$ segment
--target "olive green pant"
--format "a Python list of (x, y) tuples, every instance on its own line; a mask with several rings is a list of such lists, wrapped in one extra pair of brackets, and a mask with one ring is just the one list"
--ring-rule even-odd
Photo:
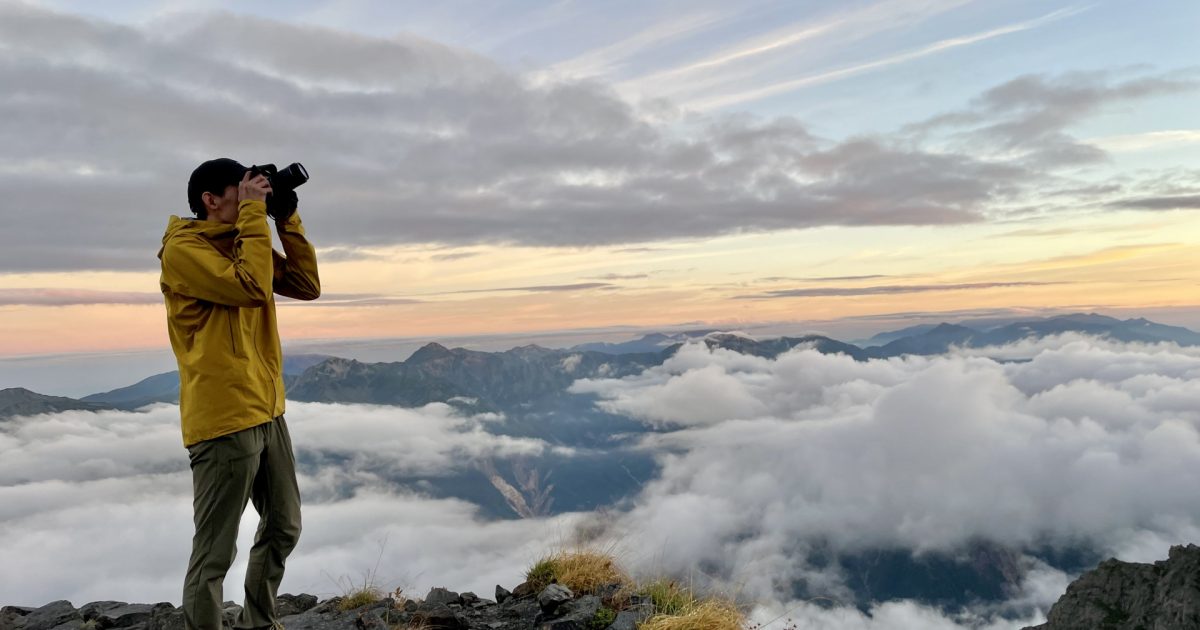
[(185, 630), (222, 630), (223, 580), (234, 559), (240, 519), (250, 499), (260, 517), (245, 576), (245, 599), (243, 609), (233, 626), (237, 628), (262, 628), (276, 626), (275, 599), (284, 571), (285, 561), (297, 543), (301, 531), (300, 502), (292, 444), (284, 417), (280, 415), (272, 421), (230, 434), (199, 442), (188, 447), (193, 480), (195, 533), (184, 588), (182, 604)]

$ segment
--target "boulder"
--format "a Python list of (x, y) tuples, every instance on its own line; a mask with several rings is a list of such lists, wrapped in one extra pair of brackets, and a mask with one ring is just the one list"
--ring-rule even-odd
[(653, 605), (648, 603), (638, 603), (618, 612), (616, 619), (604, 630), (636, 630), (638, 626), (653, 615)]
[(524, 598), (536, 596), (537, 592), (532, 584), (528, 582), (523, 582), (513, 589), (511, 593), (512, 597), (517, 598)]
[(459, 604), (461, 603), (459, 594), (441, 587), (434, 587), (425, 598), (422, 607), (432, 607), (440, 605)]
[(313, 608), (319, 603), (315, 596), (307, 594), (301, 594), (295, 595), (289, 594), (277, 595), (275, 608), (277, 617), (281, 617), (298, 614), (302, 613)]
[(83, 617), (68, 600), (57, 600), (29, 612), (24, 618), (22, 630), (50, 630), (61, 626), (76, 627), (83, 625)]
[(428, 630), (469, 630), (469, 626), (446, 604), (436, 604), (431, 606), (424, 605), (416, 612), (412, 616), (413, 625)]
[(600, 598), (594, 595), (588, 595), (560, 604), (557, 609), (555, 618), (544, 621), (539, 627), (539, 630), (590, 630), (591, 623), (601, 605)]
[(143, 625), (148, 625), (154, 616), (156, 606), (147, 604), (128, 604), (121, 602), (106, 602), (89, 603), (80, 608), (80, 612), (85, 621), (95, 621), (95, 626), (101, 630), (112, 628), (128, 628)]
[(24, 623), (24, 618), (31, 612), (36, 609), (32, 607), (14, 606), (13, 605), (0, 607), (0, 630), (15, 630), (20, 624)]
[(552, 583), (544, 588), (537, 596), (538, 603), (542, 611), (548, 615), (554, 614), (557, 608), (561, 605), (573, 599), (574, 595), (570, 589), (560, 584)]

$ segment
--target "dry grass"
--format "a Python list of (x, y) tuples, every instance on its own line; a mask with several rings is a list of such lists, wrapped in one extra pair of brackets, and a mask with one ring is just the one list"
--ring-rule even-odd
[(600, 588), (609, 584), (627, 585), (632, 583), (632, 579), (617, 564), (612, 556), (603, 552), (591, 550), (576, 550), (559, 553), (555, 558), (555, 567), (558, 581), (576, 593), (594, 593)]
[(371, 584), (365, 584), (346, 593), (338, 604), (338, 609), (342, 611), (346, 611), (354, 609), (364, 605), (373, 603), (383, 599), (383, 594), (381, 589)]
[(702, 600), (694, 600), (685, 608), (674, 614), (657, 613), (639, 626), (639, 630), (744, 630), (745, 617), (732, 602), (714, 598), (707, 598)]
[(639, 630), (744, 630), (746, 617), (732, 600), (717, 596), (699, 597), (691, 587), (668, 577), (661, 577), (641, 583), (634, 581), (609, 551), (583, 547), (557, 549), (539, 559), (526, 572), (526, 579), (539, 590), (552, 582), (563, 584), (578, 594), (592, 593), (609, 584), (619, 584), (621, 589), (604, 604), (618, 610), (626, 608), (631, 594), (637, 594), (653, 605), (653, 615), (639, 626)]
[(623, 592), (632, 590), (633, 580), (617, 563), (613, 556), (606, 551), (583, 548), (557, 550), (535, 562), (526, 572), (525, 578), (538, 592), (553, 581), (565, 586), (577, 594), (585, 594), (594, 593), (602, 587), (614, 583), (621, 586)]

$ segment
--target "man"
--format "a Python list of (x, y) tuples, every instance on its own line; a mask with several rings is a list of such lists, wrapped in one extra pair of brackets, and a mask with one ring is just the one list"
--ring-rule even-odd
[(251, 177), (247, 169), (233, 160), (224, 158), (204, 162), (191, 174), (187, 196), (196, 220), (171, 216), (158, 254), (162, 269), (160, 283), (166, 304), (169, 338), (179, 366), (181, 427), (193, 477), (195, 534), (182, 597), (185, 630), (221, 630), (223, 581), (235, 555), (239, 521), (250, 499), (260, 518), (246, 573), (244, 607), (233, 627), (250, 629), (280, 628), (275, 612), (275, 599), (286, 559), (295, 546), (301, 530), (300, 503), (291, 439), (283, 416), (285, 404), (281, 352), (273, 293), (304, 300), (316, 299), (320, 293), (315, 251), (304, 235), (293, 192), (271, 199), (275, 223), (286, 256), (273, 250), (267, 212), (271, 189), (266, 176)]

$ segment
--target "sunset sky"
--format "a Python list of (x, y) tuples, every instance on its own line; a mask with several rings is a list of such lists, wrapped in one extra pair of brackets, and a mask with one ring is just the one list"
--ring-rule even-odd
[(493, 2), (231, 2), (181, 0), (169, 2), (0, 1), (0, 178), (5, 228), (0, 234), (0, 357), (163, 349), (168, 345), (156, 254), (169, 215), (188, 216), (185, 191), (189, 172), (204, 159), (228, 155), (247, 164), (304, 162), (313, 179), (299, 191), (301, 216), (318, 251), (324, 296), (314, 303), (278, 302), (284, 343), (352, 338), (468, 336), (587, 328), (705, 326), (748, 328), (763, 322), (795, 322), (797, 328), (867, 335), (871, 326), (841, 327), (835, 322), (952, 319), (964, 313), (1094, 311), (1199, 326), (1200, 113), (1200, 4), (1183, 0), (1156, 3), (902, 0), (871, 2)]

